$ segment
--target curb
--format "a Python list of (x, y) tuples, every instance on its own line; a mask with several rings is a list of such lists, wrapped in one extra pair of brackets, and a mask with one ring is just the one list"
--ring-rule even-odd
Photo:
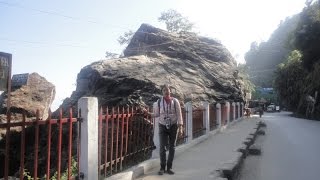
[(263, 121), (259, 121), (256, 128), (254, 128), (254, 132), (251, 132), (248, 137), (247, 137), (243, 143), (244, 145), (238, 149), (237, 148), (237, 153), (230, 162), (223, 163), (219, 169), (216, 171), (220, 172), (220, 176), (223, 178), (227, 178), (228, 180), (232, 180), (237, 178), (239, 176), (240, 170), (244, 160), (249, 154), (252, 155), (260, 155), (261, 153), (261, 147), (257, 145), (254, 144), (255, 140), (258, 135), (265, 135), (265, 131), (266, 125)]

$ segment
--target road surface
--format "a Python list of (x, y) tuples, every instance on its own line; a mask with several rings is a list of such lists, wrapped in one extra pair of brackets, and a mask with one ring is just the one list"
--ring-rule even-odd
[(256, 144), (257, 143), (262, 145), (262, 156), (250, 156), (246, 158), (242, 170), (240, 179), (244, 180), (320, 180), (320, 121), (315, 121), (291, 117), (289, 112), (283, 112), (279, 113), (275, 112), (276, 113), (265, 113), (262, 117), (265, 121), (267, 125), (266, 132), (266, 136), (257, 138)]

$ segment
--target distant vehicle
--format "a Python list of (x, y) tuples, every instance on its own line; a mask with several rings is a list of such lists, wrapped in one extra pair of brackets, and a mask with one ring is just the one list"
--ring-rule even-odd
[(277, 112), (280, 112), (280, 106), (276, 106), (275, 109)]
[(267, 112), (274, 112), (276, 110), (276, 106), (272, 104), (267, 107)]

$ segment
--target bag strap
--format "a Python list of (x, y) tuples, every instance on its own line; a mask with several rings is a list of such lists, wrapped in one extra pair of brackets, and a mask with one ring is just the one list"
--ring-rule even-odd
[[(174, 108), (176, 114), (176, 103), (177, 99), (175, 98), (173, 98), (174, 104)], [(159, 116), (160, 114), (160, 100), (159, 98), (157, 102), (158, 104)], [(162, 98), (163, 98), (163, 97), (162, 96)]]

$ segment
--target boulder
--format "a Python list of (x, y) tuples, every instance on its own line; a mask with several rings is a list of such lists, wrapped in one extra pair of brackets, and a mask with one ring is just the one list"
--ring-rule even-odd
[(201, 101), (215, 102), (230, 101), (242, 101), (244, 96), (243, 89), (239, 84), (240, 78), (234, 75), (237, 68), (236, 63), (229, 51), (220, 43), (210, 38), (199, 36), (193, 33), (170, 33), (143, 23), (132, 38), (130, 43), (124, 51), (124, 56), (120, 58), (103, 60), (95, 62), (82, 68), (77, 77), (77, 86), (71, 97), (66, 99), (61, 106), (63, 108), (72, 107), (77, 105), (77, 100), (83, 96), (94, 96), (99, 98), (99, 105), (104, 106), (148, 105), (152, 105), (161, 95), (161, 86), (167, 83), (171, 85), (173, 90), (173, 96), (178, 98), (182, 104), (191, 100), (195, 106), (199, 105)]
[[(39, 110), (40, 119), (44, 119), (48, 118), (48, 113), (55, 96), (55, 87), (52, 83), (48, 82), (45, 78), (36, 73), (31, 74), (22, 74), (26, 75), (26, 79), (25, 83), (18, 85), (12, 80), (14, 86), (12, 86), (11, 97), (11, 106), (10, 110), (12, 114), (12, 120), (16, 119), (21, 121), (21, 115), (24, 110), (28, 117), (36, 117), (36, 111)], [(5, 92), (0, 95), (0, 112), (3, 116), (2, 121), (6, 120), (5, 116), (7, 109), (7, 93)], [(13, 75), (13, 80), (14, 80), (15, 75)]]

